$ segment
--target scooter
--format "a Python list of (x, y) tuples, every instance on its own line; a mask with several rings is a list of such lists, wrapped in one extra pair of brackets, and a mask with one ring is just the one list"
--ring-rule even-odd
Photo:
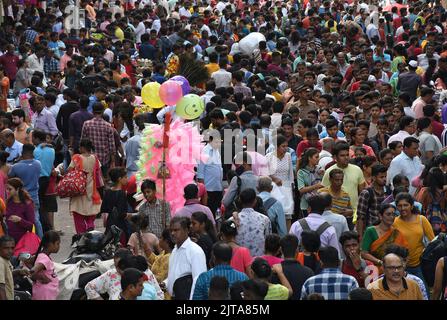
[(88, 263), (95, 260), (108, 260), (113, 258), (115, 252), (119, 247), (119, 243), (122, 230), (114, 225), (105, 233), (95, 230), (89, 231), (81, 235), (74, 235), (72, 239), (72, 245), (75, 249), (71, 253), (67, 259), (62, 264), (74, 264), (82, 260)]
[[(14, 279), (14, 300), (32, 300), (32, 289), (33, 283), (30, 277), (26, 276), (15, 276)], [(14, 269), (27, 268), (26, 264), (33, 256), (29, 253), (20, 253), (19, 256), (12, 260), (12, 262)]]
[[(71, 253), (67, 259), (62, 264), (75, 264), (81, 261), (88, 263), (97, 260), (103, 261), (113, 259), (114, 253), (120, 246), (121, 229), (114, 225), (105, 233), (94, 230), (85, 233), (81, 235), (75, 235), (72, 239), (72, 245), (75, 249)], [(102, 274), (97, 270), (81, 273), (78, 282), (78, 288), (74, 289), (70, 300), (86, 300), (85, 286), (92, 280), (100, 276)]]

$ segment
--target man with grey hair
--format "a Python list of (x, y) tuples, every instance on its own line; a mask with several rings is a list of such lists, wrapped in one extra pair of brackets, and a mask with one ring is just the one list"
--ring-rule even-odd
[(21, 157), (22, 153), (23, 144), (21, 143), (17, 140), (15, 138), (14, 132), (10, 129), (5, 129), (1, 132), (0, 136), (1, 140), (5, 147), (5, 151), (9, 153), (9, 157), (7, 159), (7, 164), (11, 164), (17, 160)]
[(333, 161), (333, 157), (332, 152), (335, 145), (335, 143), (334, 139), (330, 137), (327, 137), (321, 140), (322, 144), (322, 150), (319, 155), (319, 164), (318, 164), (321, 168), (325, 168), (327, 164), (328, 164)]
[(280, 237), (284, 237), (287, 233), (287, 231), (285, 215), (282, 204), (270, 195), (273, 188), (272, 179), (267, 176), (263, 176), (259, 178), (257, 190), (258, 188), (259, 196), (263, 202), (264, 208), (271, 222), (272, 226), (272, 232), (277, 233)]
[(252, 189), (256, 191), (259, 177), (255, 176), (252, 170), (252, 159), (250, 155), (246, 152), (239, 152), (236, 156), (234, 160), (235, 169), (237, 176), (233, 177), (229, 185), (228, 189), (223, 198), (222, 202), (226, 210), (225, 216), (230, 215), (231, 217), (232, 211), (230, 210), (234, 210), (233, 202), (237, 199), (240, 193), (246, 189)]

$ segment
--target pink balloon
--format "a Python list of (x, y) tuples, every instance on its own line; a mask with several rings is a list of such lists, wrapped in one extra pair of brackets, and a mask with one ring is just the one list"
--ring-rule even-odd
[(168, 80), (162, 84), (159, 90), (159, 95), (161, 100), (167, 105), (171, 106), (176, 105), (177, 102), (182, 98), (183, 94), (181, 85), (177, 82), (176, 81)]

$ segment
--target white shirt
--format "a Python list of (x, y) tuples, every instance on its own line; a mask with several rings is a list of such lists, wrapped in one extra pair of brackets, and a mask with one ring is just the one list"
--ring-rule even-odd
[(27, 59), (27, 63), (28, 61), (29, 68), (32, 72), (33, 74), (36, 70), (37, 71), (44, 73), (44, 62), (43, 58), (40, 58), (40, 59), (35, 55), (37, 54), (31, 54)]
[(151, 30), (155, 30), (157, 31), (157, 35), (158, 34), (161, 28), (161, 23), (159, 19), (157, 19), (153, 21), (152, 25)]
[(330, 224), (334, 227), (337, 235), (337, 239), (339, 239), (342, 233), (346, 231), (349, 231), (349, 229), (346, 218), (342, 215), (333, 213), (331, 210), (326, 210), (322, 215), (323, 218)]
[(173, 296), (173, 287), (176, 280), (181, 277), (188, 275), (192, 275), (193, 281), (191, 292), (191, 298), (194, 291), (196, 280), (200, 274), (207, 271), (206, 260), (205, 254), (200, 246), (195, 243), (188, 237), (181, 246), (179, 249), (176, 244), (169, 258), (169, 267), (167, 283), (167, 288), (170, 295)]
[(271, 117), (271, 123), (270, 128), (273, 129), (277, 129), (281, 127), (282, 119), (282, 114), (278, 113), (273, 113)]
[(211, 35), (211, 31), (209, 27), (205, 24), (201, 27), (200, 31), (200, 35), (205, 29), (208, 33), (208, 35)]
[(221, 69), (217, 71), (212, 73), (211, 78), (215, 81), (216, 85), (216, 88), (223, 87), (227, 87), (231, 86), (232, 74), (229, 72), (223, 69)]
[(399, 141), (399, 142), (403, 143), (404, 139), (411, 136), (407, 131), (401, 130), (398, 133), (390, 137), (388, 141), (388, 146), (389, 146), (391, 142), (395, 141)]
[(406, 154), (402, 151), (401, 154), (394, 158), (391, 163), (388, 171), (387, 178), (387, 185), (391, 184), (394, 177), (399, 174), (403, 174), (410, 180), (409, 194), (414, 195), (416, 188), (412, 186), (411, 182), (415, 177), (419, 176), (424, 168), (424, 166), (421, 162), (420, 158), (418, 157), (411, 158)]
[(440, 57), (438, 54), (434, 53), (432, 58), (428, 58), (426, 54), (425, 53), (423, 54), (418, 55), (417, 60), (418, 58), (418, 64), (425, 72), (428, 68), (429, 64), (429, 59), (434, 59), (438, 62), (440, 58)]
[(215, 96), (215, 93), (212, 91), (208, 91), (203, 95), (201, 97), (204, 102), (205, 108), (206, 106), (206, 104), (211, 101), (211, 98)]
[(146, 28), (144, 24), (145, 23), (141, 21), (137, 26), (135, 30), (136, 39), (136, 43), (141, 43), (141, 36), (146, 32)]
[(333, 161), (333, 157), (331, 153), (325, 150), (322, 150), (319, 155), (319, 161), (318, 166), (322, 168), (325, 168), (327, 164), (328, 164)]
[(404, 112), (406, 116), (409, 116), (413, 118), (416, 118), (416, 116), (412, 108), (413, 107), (404, 107)]
[(184, 7), (182, 7), (179, 9), (179, 13), (180, 17), (184, 16), (188, 18), (192, 17), (191, 16), (191, 14), (189, 10)]

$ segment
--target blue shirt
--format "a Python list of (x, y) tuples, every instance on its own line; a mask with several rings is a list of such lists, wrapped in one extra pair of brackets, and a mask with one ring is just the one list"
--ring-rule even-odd
[(166, 78), (162, 75), (158, 73), (154, 73), (152, 76), (152, 80), (158, 82), (159, 84), (163, 84), (166, 80)]
[(45, 146), (46, 147), (42, 147), (42, 143), (35, 148), (34, 153), (34, 157), (35, 159), (40, 161), (41, 165), (40, 177), (49, 177), (51, 174), (53, 168), (55, 157), (55, 152), (53, 148)]
[[(326, 129), (322, 129), (324, 130), (320, 133), (319, 138), (322, 139), (328, 137), (328, 133), (327, 133)], [(340, 138), (345, 138), (345, 136), (339, 129), (337, 132), (337, 137)]]
[(199, 275), (197, 279), (192, 300), (208, 300), (208, 293), (210, 285), (211, 279), (216, 276), (226, 277), (230, 288), (235, 282), (248, 280), (247, 275), (234, 269), (229, 265), (219, 265)]
[(87, 110), (88, 112), (92, 113), (93, 111), (93, 106), (96, 102), (100, 102), (99, 101), (95, 95), (93, 95), (89, 97), (89, 104)]
[[(282, 204), (278, 201), (277, 201), (269, 208), (267, 213), (269, 218), (272, 223), (272, 227), (274, 223), (275, 224), (277, 228), (277, 232), (280, 237), (285, 237), (283, 236), (287, 235), (287, 230), (284, 210)], [(272, 195), (268, 192), (264, 191), (260, 193), (259, 194), (260, 199), (261, 198), (264, 203), (270, 198), (272, 198)]]
[(302, 288), (301, 300), (305, 300), (310, 294), (316, 293), (320, 294), (327, 300), (348, 300), (349, 293), (354, 289), (359, 287), (356, 279), (352, 276), (343, 274), (338, 268), (325, 268), (321, 273), (306, 280)]
[(40, 176), (41, 170), (41, 164), (38, 160), (32, 159), (27, 160), (22, 160), (12, 166), (10, 171), (8, 175), (10, 177), (17, 177), (21, 179), (24, 185), (25, 190), (29, 193), (32, 199), (36, 206), (39, 204), (39, 199), (38, 195), (39, 185), (38, 181)]
[(12, 162), (20, 157), (21, 157), (22, 153), (23, 144), (16, 140), (15, 140), (14, 144), (10, 147), (6, 147), (5, 150), (7, 152), (10, 154), (8, 158), (7, 159), (7, 163), (12, 163)]
[(138, 167), (136, 163), (139, 159), (140, 149), (141, 133), (138, 133), (128, 140), (125, 146), (126, 162), (126, 166), (127, 170), (130, 175), (138, 171)]
[(148, 43), (142, 43), (139, 50), (139, 54), (140, 58), (145, 59), (155, 60), (157, 52), (157, 49), (152, 45)]
[(206, 162), (200, 161), (197, 172), (197, 179), (203, 179), (207, 191), (213, 192), (214, 191), (223, 191), (222, 181), (223, 179), (223, 170), (221, 162), (221, 158), (219, 150), (213, 148), (208, 144), (203, 150), (204, 155), (208, 158)]

